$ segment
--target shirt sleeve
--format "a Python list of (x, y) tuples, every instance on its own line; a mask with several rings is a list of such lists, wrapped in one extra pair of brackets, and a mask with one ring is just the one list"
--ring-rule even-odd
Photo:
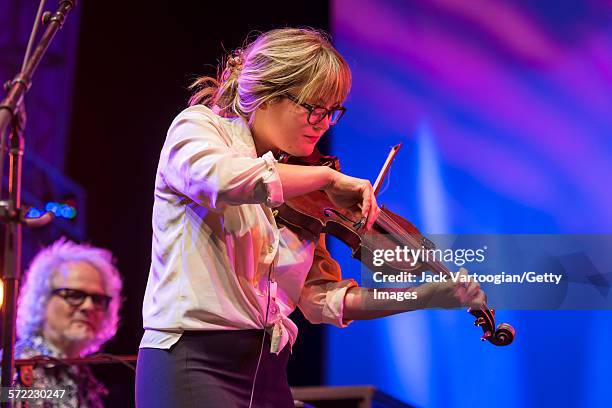
[(219, 209), (226, 205), (255, 204), (265, 204), (270, 207), (275, 207), (284, 203), (282, 187), (275, 160), (271, 151), (256, 159), (234, 149), (224, 140), (223, 131), (218, 123), (204, 111), (188, 110), (180, 114), (171, 126), (161, 155), (159, 172), (166, 184), (173, 190), (208, 208)]
[(345, 327), (353, 321), (343, 320), (344, 298), (348, 289), (358, 285), (354, 279), (341, 279), (341, 267), (331, 256), (325, 245), (325, 234), (321, 234), (315, 250), (313, 264), (307, 276), (305, 284), (302, 290), (298, 306), (306, 318), (312, 323), (327, 323), (339, 327)]

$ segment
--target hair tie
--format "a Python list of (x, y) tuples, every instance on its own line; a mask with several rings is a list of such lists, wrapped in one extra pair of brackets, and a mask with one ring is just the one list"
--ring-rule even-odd
[(228, 56), (226, 64), (226, 68), (230, 70), (231, 71), (238, 71), (242, 68), (243, 64), (243, 51), (240, 49), (236, 49), (238, 50), (235, 50)]

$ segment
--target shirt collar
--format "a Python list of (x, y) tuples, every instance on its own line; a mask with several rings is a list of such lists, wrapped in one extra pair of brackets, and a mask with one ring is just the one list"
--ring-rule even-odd
[(228, 120), (231, 130), (232, 136), (235, 136), (235, 144), (234, 148), (238, 150), (242, 153), (251, 157), (256, 158), (257, 154), (253, 137), (247, 119), (240, 117), (230, 118)]

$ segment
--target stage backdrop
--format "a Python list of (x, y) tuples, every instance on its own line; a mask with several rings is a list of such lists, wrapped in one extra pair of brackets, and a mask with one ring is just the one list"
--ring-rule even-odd
[[(378, 200), (411, 220), (426, 233), (612, 233), (612, 191), (609, 179), (612, 172), (612, 4), (604, 1), (481, 1), (441, 0), (413, 1), (335, 0), (332, 9), (333, 40), (353, 68), (353, 88), (346, 105), (349, 111), (332, 135), (332, 153), (341, 156), (345, 173), (374, 180), (392, 144), (405, 143), (392, 169), (389, 186)], [(604, 311), (499, 311), (498, 317), (516, 326), (518, 339), (510, 347), (500, 348), (478, 341), (479, 331), (465, 311), (429, 311), (408, 313), (376, 321), (353, 323), (349, 329), (328, 329), (326, 353), (328, 385), (370, 384), (418, 406), (437, 407), (541, 407), (612, 406), (609, 383), (612, 354), (608, 343), (612, 335), (612, 313)], [(333, 242), (332, 251), (344, 266), (344, 275), (360, 279), (360, 266), (350, 260), (348, 250)]]

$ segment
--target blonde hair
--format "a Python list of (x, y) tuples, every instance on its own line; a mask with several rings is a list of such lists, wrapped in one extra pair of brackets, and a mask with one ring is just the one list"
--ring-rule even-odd
[(234, 51), (219, 67), (216, 79), (208, 76), (200, 77), (189, 88), (196, 91), (189, 100), (189, 105), (203, 104), (217, 110), (222, 116), (251, 118), (254, 111), (265, 102), (274, 101), (288, 92), (293, 92), (300, 102), (321, 100), (341, 103), (347, 97), (351, 84), (351, 71), (346, 61), (331, 44), (327, 33), (307, 28), (283, 28), (269, 31), (261, 34), (243, 49)]

